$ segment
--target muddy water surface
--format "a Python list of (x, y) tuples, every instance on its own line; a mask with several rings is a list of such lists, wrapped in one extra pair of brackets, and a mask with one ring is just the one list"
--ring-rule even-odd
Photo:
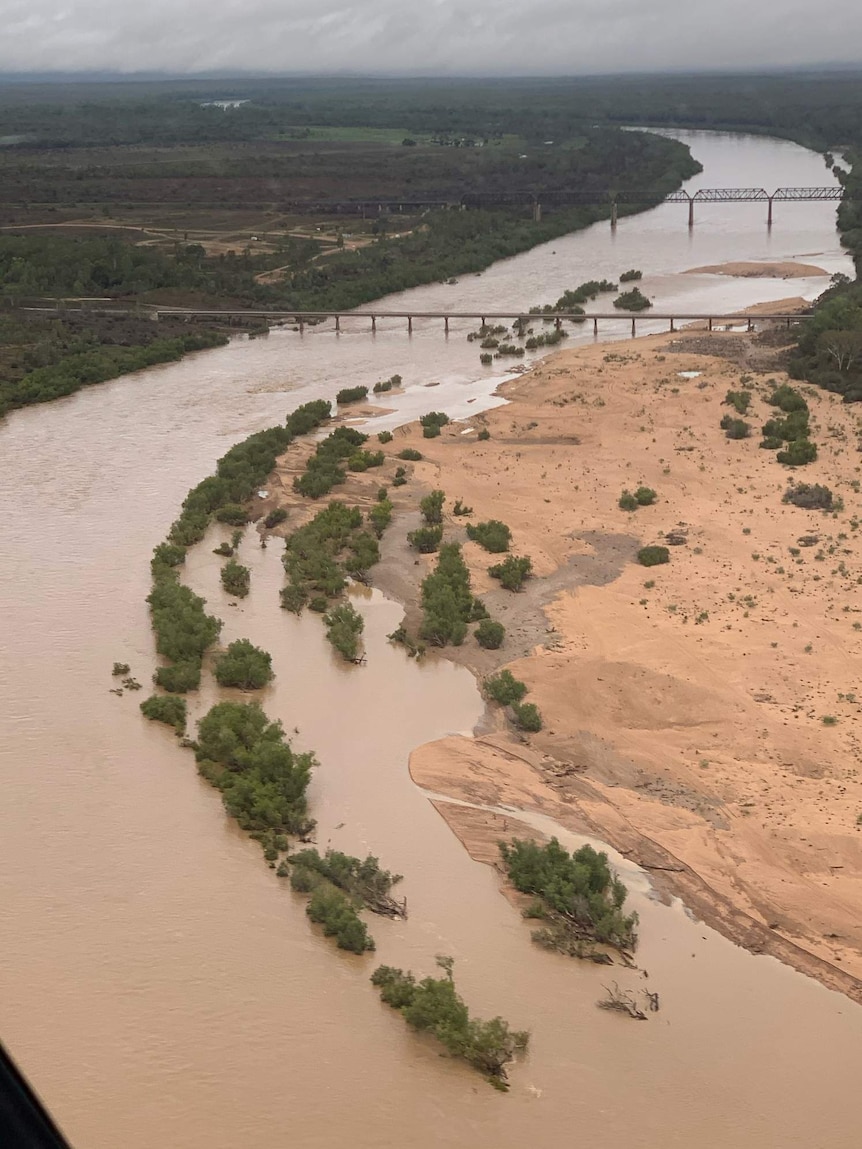
[[(225, 639), (245, 635), (272, 651), (278, 676), (263, 704), (321, 758), (311, 795), (322, 844), (372, 852), (402, 874), (411, 912), (407, 923), (373, 922), (379, 953), (365, 960), (339, 954), (308, 927), (302, 907), (262, 863), (259, 848), (239, 834), (170, 733), (140, 720), (137, 695), (110, 695), (110, 663), (123, 659), (145, 683), (155, 665), (145, 605), (148, 559), (187, 490), (230, 444), (307, 399), (399, 372), (408, 386), (380, 427), (433, 407), (464, 415), (485, 403), (498, 378), (479, 370), (475, 346), (435, 330), (380, 330), (353, 332), (276, 332), (13, 415), (0, 427), (0, 499), (7, 538), (0, 559), (4, 655), (0, 669), (0, 864), (0, 1033), (79, 1149), (223, 1149), (302, 1145), (502, 1147), (600, 1140), (612, 1148), (857, 1145), (854, 1088), (862, 1041), (862, 1010), (770, 960), (750, 957), (640, 890), (633, 896), (643, 919), (642, 961), (664, 1002), (660, 1015), (641, 1025), (594, 1009), (608, 972), (538, 952), (488, 869), (472, 862), (406, 772), (408, 750), (443, 733), (471, 729), (482, 708), (471, 676), (444, 663), (416, 666), (384, 641), (401, 612), (376, 594), (358, 599), (367, 619), (369, 666), (349, 669), (334, 661), (314, 615), (296, 619), (278, 610), (279, 553), (245, 541), (241, 558), (253, 568), (253, 595), (230, 607), (208, 545), (191, 555), (188, 576), (225, 620)], [(456, 284), (409, 293), (416, 309), (492, 302), (517, 287), (523, 304), (554, 298), (564, 287), (634, 265), (662, 277), (668, 307), (694, 291), (719, 308), (797, 292), (799, 285), (675, 275), (684, 268), (730, 259), (797, 258), (843, 271), (830, 204), (784, 208), (772, 235), (742, 207), (705, 209), (691, 238), (677, 206), (622, 222), (613, 241), (605, 224)], [(475, 1009), (532, 1029), (532, 1049), (506, 1098), (408, 1033), (400, 1019), (379, 1004), (366, 979), (377, 959), (429, 971), (438, 952), (453, 954), (460, 987)], [(825, 183), (823, 161), (789, 144), (717, 138), (694, 142), (709, 185)]]

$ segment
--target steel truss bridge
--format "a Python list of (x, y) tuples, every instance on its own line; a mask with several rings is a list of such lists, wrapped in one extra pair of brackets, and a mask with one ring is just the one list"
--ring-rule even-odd
[(666, 203), (688, 205), (688, 225), (694, 226), (696, 204), (761, 203), (767, 205), (767, 225), (772, 227), (775, 203), (786, 203), (840, 201), (846, 193), (841, 184), (816, 187), (780, 187), (770, 192), (762, 187), (739, 187), (703, 188), (691, 193), (681, 189), (664, 196), (629, 189), (569, 190), (554, 190), (531, 192), (467, 193), (457, 201), (434, 199), (394, 200), (374, 199), (351, 201), (295, 201), (285, 206), (294, 211), (367, 216), (395, 213), (412, 213), (435, 209), (465, 210), (501, 207), (525, 207), (531, 209), (534, 219), (540, 220), (544, 207), (589, 206), (610, 207), (611, 225), (616, 226), (619, 208), (624, 206), (653, 207)]

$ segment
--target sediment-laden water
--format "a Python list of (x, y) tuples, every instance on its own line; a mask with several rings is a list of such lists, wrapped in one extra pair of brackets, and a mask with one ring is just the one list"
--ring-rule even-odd
[[(259, 550), (250, 531), (239, 556), (253, 569), (253, 592), (238, 608), (227, 605), (210, 543), (191, 553), (186, 576), (225, 620), (224, 639), (246, 636), (272, 651), (277, 678), (260, 700), (321, 762), (310, 793), (321, 844), (374, 854), (405, 876), (408, 922), (372, 921), (379, 952), (365, 960), (340, 954), (308, 926), (303, 903), (273, 877), (169, 731), (142, 721), (136, 695), (112, 696), (111, 663), (121, 659), (146, 683), (155, 663), (146, 606), (150, 556), (186, 492), (231, 444), (301, 402), (399, 372), (408, 389), (383, 401), (382, 429), (435, 407), (458, 417), (486, 404), (503, 368), (482, 369), (466, 323), (444, 339), (439, 324), (379, 324), (376, 338), (354, 320), (332, 330), (278, 331), (13, 414), (0, 427), (0, 504), (6, 529), (0, 564), (4, 655), (0, 672), (0, 923), (0, 1033), (78, 1149), (267, 1149), (275, 1145), (491, 1149), (599, 1140), (610, 1149), (856, 1146), (855, 1078), (862, 1045), (862, 1009), (771, 960), (750, 956), (688, 918), (683, 909), (654, 903), (641, 876), (627, 873), (642, 920), (641, 962), (662, 999), (662, 1013), (641, 1025), (594, 1008), (609, 972), (538, 951), (487, 867), (474, 864), (406, 772), (410, 748), (448, 732), (470, 730), (482, 709), (470, 674), (440, 661), (417, 666), (385, 641), (401, 612), (377, 593), (362, 595), (369, 665), (347, 668), (333, 656), (316, 615), (296, 619), (276, 606), (281, 574), (278, 549)], [(542, 304), (581, 282), (640, 266), (660, 309), (723, 309), (823, 288), (826, 280), (763, 281), (679, 275), (685, 268), (733, 260), (802, 260), (831, 272), (851, 270), (834, 231), (834, 204), (781, 205), (771, 234), (758, 204), (702, 207), (692, 234), (680, 204), (567, 237), (454, 284), (420, 288), (386, 302), (424, 310)], [(432, 973), (437, 952), (454, 955), (459, 988), (474, 1009), (532, 1030), (531, 1051), (505, 1097), (410, 1033), (366, 982), (377, 960)], [(832, 181), (820, 157), (778, 140), (687, 134), (705, 170), (691, 186), (808, 185)]]

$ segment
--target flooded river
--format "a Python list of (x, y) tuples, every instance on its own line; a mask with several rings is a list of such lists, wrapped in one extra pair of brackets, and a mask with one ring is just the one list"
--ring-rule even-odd
[[(334, 660), (316, 616), (279, 612), (280, 555), (244, 541), (240, 558), (252, 567), (252, 595), (236, 608), (221, 591), (212, 542), (191, 553), (186, 576), (225, 621), (224, 639), (246, 636), (271, 651), (278, 677), (260, 701), (321, 759), (310, 793), (321, 845), (372, 853), (401, 874), (411, 913), (408, 922), (371, 921), (379, 952), (363, 959), (339, 953), (308, 926), (303, 905), (262, 863), (260, 849), (237, 830), (170, 732), (141, 720), (136, 694), (110, 695), (112, 661), (123, 660), (146, 683), (155, 664), (145, 603), (149, 556), (186, 493), (233, 441), (281, 419), (295, 404), (399, 372), (407, 387), (378, 425), (395, 425), (433, 406), (459, 416), (488, 403), (500, 370), (480, 368), (477, 350), (454, 325), (447, 341), (437, 325), (379, 325), (376, 337), (354, 320), (342, 330), (278, 331), (11, 415), (0, 427), (0, 499), (7, 537), (0, 559), (4, 654), (0, 671), (0, 1034), (78, 1149), (268, 1149), (276, 1145), (492, 1149), (594, 1142), (612, 1149), (849, 1148), (858, 1144), (855, 1086), (862, 1045), (862, 1009), (769, 959), (749, 956), (673, 907), (655, 904), (642, 875), (625, 873), (643, 922), (640, 961), (662, 999), (663, 1011), (643, 1025), (594, 1008), (609, 972), (538, 951), (487, 867), (473, 863), (407, 773), (408, 751), (430, 738), (472, 728), (483, 707), (471, 675), (442, 661), (418, 666), (385, 641), (401, 611), (377, 593), (363, 594), (369, 666), (350, 668)], [(766, 232), (764, 205), (703, 206), (692, 234), (679, 204), (570, 236), (452, 285), (418, 289), (387, 301), (430, 310), (545, 303), (581, 281), (643, 267), (643, 288), (664, 309), (723, 309), (823, 289), (826, 279), (782, 282), (679, 275), (687, 268), (730, 260), (796, 260), (850, 273), (834, 229), (834, 204), (780, 205), (774, 229)], [(531, 1049), (505, 1097), (413, 1035), (366, 982), (378, 960), (432, 973), (438, 952), (454, 956), (459, 989), (480, 1015), (501, 1014), (532, 1033)], [(778, 141), (693, 134), (685, 137), (706, 169), (690, 186), (806, 185), (832, 182), (820, 157)]]

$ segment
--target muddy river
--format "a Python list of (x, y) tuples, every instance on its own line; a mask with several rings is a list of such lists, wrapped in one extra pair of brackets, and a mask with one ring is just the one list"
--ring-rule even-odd
[[(488, 405), (503, 368), (481, 368), (465, 322), (444, 339), (440, 324), (379, 324), (376, 337), (358, 320), (341, 330), (277, 331), (10, 415), (0, 427), (0, 501), (7, 540), (0, 553), (4, 656), (0, 668), (0, 1034), (77, 1149), (269, 1149), (278, 1145), (486, 1149), (600, 1143), (608, 1149), (854, 1148), (858, 1143), (855, 1089), (862, 1046), (862, 1009), (774, 961), (749, 955), (651, 894), (645, 877), (620, 861), (642, 921), (640, 958), (663, 1010), (642, 1025), (594, 1008), (609, 971), (538, 951), (489, 868), (473, 863), (406, 770), (410, 749), (446, 733), (471, 731), (483, 707), (470, 673), (441, 661), (417, 665), (385, 641), (401, 610), (374, 591), (356, 597), (366, 619), (367, 667), (347, 667), (334, 659), (316, 615), (296, 618), (278, 610), (279, 548), (259, 550), (250, 531), (239, 557), (252, 568), (252, 594), (235, 608), (221, 590), (211, 541), (191, 553), (186, 576), (225, 621), (224, 638), (248, 637), (272, 652), (277, 678), (260, 700), (320, 761), (310, 793), (320, 844), (374, 854), (402, 875), (411, 913), (407, 922), (372, 921), (379, 952), (362, 959), (339, 953), (309, 927), (302, 902), (272, 875), (169, 731), (141, 719), (137, 694), (110, 694), (112, 661), (124, 660), (144, 683), (156, 665), (145, 603), (150, 552), (164, 535), (187, 489), (207, 473), (228, 446), (301, 402), (399, 372), (407, 387), (375, 427), (394, 426), (433, 406), (458, 417)], [(850, 273), (834, 228), (834, 204), (780, 205), (769, 233), (763, 204), (703, 206), (690, 233), (684, 206), (672, 205), (562, 239), (456, 283), (417, 289), (386, 301), (428, 310), (542, 304), (582, 281), (643, 267), (642, 288), (662, 311), (725, 309), (824, 289), (829, 280), (740, 280), (681, 271), (730, 260), (793, 260)], [(452, 954), (459, 988), (472, 1007), (532, 1031), (531, 1049), (506, 1097), (411, 1033), (367, 983), (377, 961), (432, 973), (435, 953)], [(689, 186), (819, 185), (833, 180), (820, 157), (780, 140), (686, 133), (705, 170)], [(216, 696), (210, 687), (195, 704), (197, 714)], [(625, 322), (602, 335), (625, 335)]]

